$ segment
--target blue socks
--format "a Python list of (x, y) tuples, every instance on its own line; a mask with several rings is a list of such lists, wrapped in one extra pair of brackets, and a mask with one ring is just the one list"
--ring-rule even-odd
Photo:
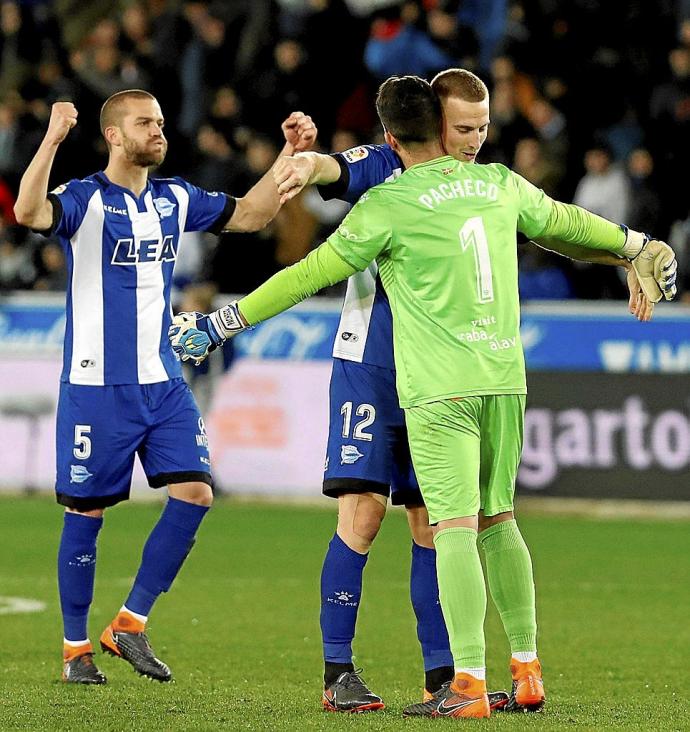
[[(436, 570), (436, 549), (422, 547), (413, 541), (410, 584), (410, 595), (417, 622), (417, 633), (422, 649), (425, 671), (429, 672), (438, 669), (450, 669), (450, 679), (453, 675), (453, 658), (450, 650), (449, 639), (439, 600), (439, 594)], [(427, 677), (427, 689), (432, 692), (438, 690), (429, 687), (441, 684)], [(449, 679), (443, 678), (441, 683)]]
[(193, 545), (196, 532), (209, 508), (169, 497), (168, 502), (158, 522), (152, 531), (143, 549), (142, 561), (132, 589), (125, 603), (127, 610), (147, 617), (155, 601), (162, 592), (168, 591)]
[(321, 577), (321, 610), (320, 619), (325, 663), (352, 664), (352, 643), (361, 596), (363, 571), (369, 555), (362, 555), (349, 548), (336, 533), (330, 543), (324, 562)]
[(63, 529), (58, 554), (58, 582), (64, 629), (64, 638), (69, 641), (82, 641), (88, 639), (87, 626), (88, 613), (93, 597), (96, 562), (96, 547), (98, 534), (103, 524), (103, 519), (65, 511)]

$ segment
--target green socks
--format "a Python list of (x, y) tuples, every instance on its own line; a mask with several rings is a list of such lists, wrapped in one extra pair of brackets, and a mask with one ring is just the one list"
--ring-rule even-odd
[(535, 593), (531, 557), (515, 520), (495, 524), (479, 534), (479, 541), (485, 554), (488, 584), (492, 598), (498, 610), (510, 644), (511, 652), (536, 651), (536, 624)]
[(449, 635), (451, 650), (456, 667), (480, 668), (485, 666), (485, 644), (483, 628), (487, 601), (485, 584), (477, 544), (477, 532), (469, 528), (458, 527), (441, 530), (436, 535), (434, 539), (437, 555), (436, 561), (440, 600)]

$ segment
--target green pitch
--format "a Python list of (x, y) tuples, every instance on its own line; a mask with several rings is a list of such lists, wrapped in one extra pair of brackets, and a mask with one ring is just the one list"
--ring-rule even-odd
[[(97, 653), (98, 663), (109, 679), (108, 687), (88, 688), (67, 686), (59, 682), (61, 637), (54, 565), (61, 520), (61, 510), (48, 499), (0, 499), (0, 595), (44, 601), (46, 609), (39, 613), (5, 614), (6, 602), (0, 601), (0, 729), (81, 730), (429, 730), (468, 722), (401, 720), (401, 707), (420, 698), (423, 675), (408, 596), (409, 542), (405, 520), (400, 510), (390, 513), (367, 566), (356, 653), (366, 680), (388, 705), (384, 712), (347, 718), (320, 711), (321, 653), (318, 622), (320, 565), (334, 525), (334, 512), (315, 508), (217, 503), (206, 522), (196, 545), (171, 592), (160, 600), (150, 620), (150, 636), (157, 652), (172, 668), (177, 682), (165, 686), (137, 677), (126, 663)], [(535, 560), (540, 628), (540, 656), (544, 666), (548, 701), (543, 715), (499, 716), (469, 726), (502, 729), (588, 729), (673, 730), (690, 729), (690, 654), (688, 524), (629, 521), (602, 521), (534, 515), (523, 517), (522, 525)], [(158, 504), (128, 504), (109, 510), (100, 539), (96, 593), (89, 630), (94, 641), (126, 597), (145, 537), (160, 513)], [(507, 645), (492, 607), (487, 620), (489, 686), (504, 689), (509, 683)]]

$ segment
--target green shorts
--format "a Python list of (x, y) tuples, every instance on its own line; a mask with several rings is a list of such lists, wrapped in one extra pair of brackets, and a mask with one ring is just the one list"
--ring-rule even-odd
[(465, 397), (440, 401), (404, 409), (411, 453), (416, 475), (429, 513), (430, 523), (476, 515), (481, 509), (487, 517), (513, 510), (514, 487), (522, 448), (526, 395), (494, 395)]

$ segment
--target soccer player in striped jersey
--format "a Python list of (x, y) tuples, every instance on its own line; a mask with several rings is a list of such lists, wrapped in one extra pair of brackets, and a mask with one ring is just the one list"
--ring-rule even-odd
[(477, 546), (478, 538), (486, 557), (489, 587), (510, 642), (514, 705), (518, 708), (539, 709), (545, 700), (536, 646), (535, 598), (530, 555), (513, 517), (513, 493), (522, 440), (522, 424), (526, 389), (524, 359), (520, 342), (515, 229), (530, 237), (552, 237), (593, 249), (604, 249), (632, 260), (645, 295), (654, 301), (675, 296), (675, 258), (669, 246), (570, 205), (555, 201), (502, 165), (472, 165), (445, 155), (438, 138), (440, 105), (429, 84), (416, 77), (390, 78), (380, 89), (377, 104), (388, 144), (396, 151), (407, 168), (401, 176), (364, 194), (335, 233), (301, 262), (279, 273), (250, 295), (205, 317), (187, 313), (170, 329), (174, 348), (186, 359), (199, 360), (228, 337), (282, 311), (321, 288), (365, 270), (375, 258), (391, 306), (397, 391), (405, 416), (411, 452), (434, 533), (440, 599), (447, 624), (455, 676), (433, 700), (406, 709), (406, 716), (489, 717), (490, 708), (485, 681), (484, 618), (487, 596)]
[[(111, 96), (102, 107), (99, 124), (110, 154), (105, 169), (81, 180), (72, 180), (48, 193), (50, 170), (59, 146), (77, 122), (77, 109), (69, 102), (54, 103), (46, 135), (21, 180), (15, 211), (18, 223), (58, 237), (66, 253), (68, 276), (64, 357), (57, 414), (57, 501), (66, 508), (58, 559), (58, 580), (64, 629), (63, 680), (74, 683), (101, 684), (107, 680), (93, 662), (93, 648), (87, 633), (88, 614), (93, 595), (97, 538), (106, 508), (128, 498), (135, 454), (139, 455), (151, 488), (167, 487), (168, 501), (146, 543), (134, 584), (121, 609), (99, 638), (103, 650), (128, 661), (138, 673), (160, 681), (172, 679), (169, 667), (155, 656), (145, 632), (147, 618), (159, 594), (168, 590), (192, 547), (199, 526), (213, 501), (207, 434), (202, 419), (166, 336), (171, 320), (170, 289), (180, 236), (187, 231), (255, 231), (265, 225), (281, 206), (270, 172), (243, 198), (203, 190), (180, 178), (150, 178), (149, 169), (162, 163), (167, 152), (163, 114), (155, 97), (144, 90), (127, 90)], [(310, 117), (295, 112), (284, 124), (286, 154), (309, 147), (316, 134)]]
[[(374, 261), (366, 270), (350, 277), (333, 350), (333, 368), (330, 385), (330, 420), (326, 470), (323, 485), (324, 494), (338, 498), (338, 525), (325, 557), (321, 579), (321, 622), (324, 657), (324, 706), (332, 711), (373, 710), (384, 706), (354, 671), (352, 649), (367, 554), (380, 528), (389, 495), (392, 505), (405, 505), (412, 538), (410, 589), (425, 670), (425, 699), (440, 691), (453, 677), (452, 658), (439, 602), (433, 543), (428, 517), (412, 466), (403, 415), (395, 389), (391, 310)], [(397, 178), (405, 168), (400, 156), (388, 145), (364, 145), (332, 156), (308, 151), (279, 161), (273, 171), (283, 199), (293, 198), (305, 185), (317, 184), (323, 198), (338, 198), (354, 205), (362, 194), (377, 184)], [(464, 69), (449, 69), (437, 75), (431, 83), (441, 102), (444, 117), (443, 142), (446, 150), (462, 162), (476, 162), (489, 127), (489, 92), (479, 77)], [(650, 317), (654, 305), (641, 295), (630, 262), (615, 255), (558, 241), (540, 242), (544, 246), (565, 255), (584, 260), (627, 267), (631, 275), (631, 306), (642, 320)], [(499, 692), (491, 700), (500, 705)]]

